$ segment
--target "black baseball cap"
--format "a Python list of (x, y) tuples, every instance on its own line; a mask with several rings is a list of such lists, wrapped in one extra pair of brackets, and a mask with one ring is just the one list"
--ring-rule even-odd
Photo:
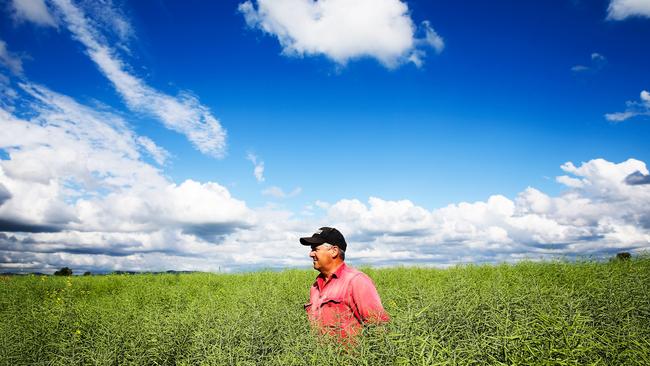
[(323, 244), (326, 243), (337, 246), (342, 250), (345, 251), (347, 247), (347, 244), (343, 236), (336, 228), (326, 227), (322, 227), (310, 237), (304, 237), (300, 238), (300, 242), (302, 245), (306, 245), (310, 246)]

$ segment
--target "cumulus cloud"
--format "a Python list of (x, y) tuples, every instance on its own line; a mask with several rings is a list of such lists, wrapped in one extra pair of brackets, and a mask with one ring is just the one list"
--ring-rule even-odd
[(7, 43), (0, 39), (0, 64), (5, 66), (12, 72), (17, 75), (22, 74), (23, 70), (22, 65), (22, 61), (19, 57), (8, 50), (6, 44)]
[(433, 263), (499, 261), (554, 256), (595, 255), (607, 255), (620, 250), (650, 250), (650, 186), (642, 184), (630, 185), (631, 174), (635, 182), (645, 181), (648, 173), (645, 163), (633, 158), (618, 164), (601, 159), (595, 159), (577, 166), (569, 162), (561, 167), (568, 175), (557, 181), (566, 185), (567, 190), (554, 198), (530, 186), (513, 200), (501, 195), (492, 195), (487, 201), (463, 202), (432, 210), (420, 207), (408, 200), (388, 201), (373, 197), (366, 203), (354, 199), (323, 206), (327, 214), (327, 221), (340, 228), (357, 244), (349, 253), (350, 258), (366, 263)]
[(646, 0), (611, 0), (609, 5), (607, 18), (611, 20), (623, 20), (629, 17), (650, 17), (650, 2)]
[(583, 180), (568, 176), (569, 175), (562, 175), (564, 176), (560, 176), (556, 177), (556, 181), (565, 185), (569, 187), (575, 188), (579, 188), (584, 186), (585, 182)]
[(57, 27), (57, 22), (47, 6), (44, 0), (13, 0), (11, 3), (11, 7), (14, 19), (18, 21), (29, 21), (41, 26)]
[[(551, 196), (531, 186), (512, 198), (496, 194), (483, 201), (462, 202), (431, 210), (407, 200), (387, 200), (372, 196), (367, 202), (356, 199), (345, 199), (332, 203), (318, 201), (313, 205), (323, 211), (303, 217), (270, 207), (250, 211), (244, 203), (233, 198), (224, 187), (212, 182), (204, 183), (190, 180), (176, 184), (164, 180), (151, 187), (125, 182), (107, 194), (79, 194), (81, 189), (67, 193), (64, 183), (59, 183), (58, 196), (68, 195), (67, 199), (59, 200), (57, 212), (67, 206), (71, 215), (55, 220), (45, 214), (46, 208), (38, 208), (28, 214), (34, 224), (57, 226), (58, 230), (0, 230), (1, 268), (51, 271), (65, 265), (81, 270), (243, 270), (263, 267), (282, 268), (308, 265), (307, 254), (296, 240), (323, 225), (335, 226), (343, 232), (349, 242), (348, 259), (353, 265), (431, 264), (443, 266), (455, 263), (515, 261), (526, 258), (550, 258), (560, 256), (609, 256), (618, 251), (638, 251), (650, 249), (650, 185), (646, 183), (649, 172), (644, 162), (633, 159), (618, 163), (596, 159), (579, 164), (567, 163), (561, 166), (565, 179), (557, 179), (567, 189), (559, 195)], [(56, 195), (41, 193), (34, 187), (49, 185), (47, 181), (19, 170), (0, 177), (0, 182), (11, 195), (0, 208), (13, 207), (12, 211), (0, 211), (0, 218), (18, 218), (20, 211), (31, 206), (11, 206), (14, 201), (27, 201), (31, 204), (56, 202)], [(30, 139), (21, 144), (34, 151), (39, 145), (39, 133), (34, 129)], [(137, 141), (132, 141), (130, 151), (136, 163), (147, 165), (138, 159)], [(11, 159), (27, 159), (12, 150)], [(1, 162), (3, 170), (11, 160)], [(62, 177), (66, 169), (58, 168)], [(160, 176), (154, 168), (152, 174)]]
[(298, 195), (302, 192), (302, 188), (301, 187), (297, 187), (288, 193), (279, 187), (275, 186), (273, 186), (263, 190), (262, 193), (264, 195), (269, 196), (280, 199), (289, 198), (294, 197)]
[[(87, 54), (100, 70), (111, 82), (117, 91), (132, 110), (148, 114), (157, 118), (168, 128), (185, 135), (192, 144), (202, 153), (215, 157), (224, 157), (226, 145), (226, 132), (222, 127), (220, 123), (212, 114), (209, 108), (201, 104), (197, 97), (188, 92), (182, 92), (176, 97), (165, 94), (149, 86), (142, 80), (129, 72), (127, 64), (119, 57), (116, 49), (110, 46), (106, 36), (100, 32), (100, 28), (96, 22), (87, 17), (83, 9), (75, 5), (69, 0), (52, 0), (54, 7), (75, 39), (85, 46)], [(119, 13), (109, 6), (107, 10), (111, 14), (110, 18), (119, 36), (127, 39), (131, 31), (127, 21), (120, 17)], [(94, 12), (102, 12), (95, 8)]]
[[(0, 232), (5, 232), (0, 244), (0, 267), (7, 269), (18, 268), (39, 268), (44, 271), (67, 259), (83, 266), (105, 268), (112, 256), (123, 257), (128, 263), (146, 268), (157, 265), (142, 256), (155, 252), (170, 266), (182, 256), (196, 257), (210, 253), (214, 256), (223, 255), (223, 249), (214, 249), (226, 236), (251, 227), (255, 223), (256, 215), (245, 203), (232, 197), (226, 188), (214, 182), (201, 183), (189, 179), (179, 183), (172, 182), (158, 169), (144, 161), (140, 152), (143, 148), (150, 154), (158, 149), (152, 140), (137, 135), (120, 116), (109, 111), (93, 109), (39, 85), (21, 82), (17, 91), (22, 105), (29, 110), (29, 118), (19, 117), (6, 108), (0, 108), (0, 148), (8, 157), (0, 161)], [(112, 269), (120, 267), (118, 260)]]
[[(9, 155), (9, 159), (0, 163), (0, 181), (13, 193), (13, 198), (0, 208), (0, 215), (4, 213), (6, 217), (23, 217), (44, 223), (61, 224), (63, 228), (122, 231), (147, 230), (153, 225), (197, 225), (245, 221), (246, 210), (245, 203), (233, 199), (225, 188), (215, 183), (200, 184), (189, 180), (179, 185), (171, 183), (157, 169), (142, 161), (138, 148), (142, 141), (154, 142), (135, 135), (121, 118), (107, 112), (99, 112), (77, 103), (73, 100), (36, 85), (21, 84), (23, 90), (35, 99), (34, 110), (39, 114), (28, 122), (3, 112), (3, 134), (0, 145)], [(70, 193), (74, 199), (74, 206), (67, 203)]]
[(643, 90), (640, 94), (640, 101), (630, 101), (626, 102), (627, 109), (623, 112), (618, 112), (605, 114), (605, 118), (609, 121), (614, 122), (622, 122), (628, 119), (639, 116), (646, 116), (650, 115), (650, 92)]
[(256, 155), (252, 153), (248, 153), (246, 159), (252, 162), (254, 166), (254, 170), (253, 172), (255, 177), (258, 182), (264, 182), (265, 180), (264, 175), (264, 171), (265, 167), (263, 161), (259, 161), (257, 156)]
[[(51, 272), (66, 265), (78, 271), (143, 270), (189, 270), (222, 271), (309, 266), (308, 254), (296, 240), (322, 226), (335, 226), (343, 232), (349, 242), (348, 259), (353, 265), (433, 264), (442, 266), (457, 263), (514, 261), (525, 258), (547, 258), (561, 256), (609, 256), (621, 250), (633, 252), (650, 249), (650, 174), (644, 162), (632, 159), (618, 163), (597, 159), (577, 164), (568, 161), (560, 167), (563, 174), (556, 179), (566, 190), (554, 197), (530, 186), (513, 198), (495, 194), (483, 201), (458, 203), (430, 210), (409, 200), (387, 200), (374, 196), (365, 201), (353, 198), (331, 203), (316, 201), (308, 214), (300, 215), (271, 206), (252, 209), (217, 182), (202, 182), (190, 179), (173, 182), (158, 167), (145, 162), (144, 153), (152, 154), (142, 143), (148, 139), (134, 132), (118, 114), (85, 106), (68, 97), (22, 79), (14, 92), (27, 112), (19, 115), (6, 108), (0, 108), (0, 148), (4, 153), (0, 166), (0, 269)], [(278, 188), (272, 195), (287, 197), (300, 189), (287, 193)]]
[(314, 224), (296, 224), (290, 214), (277, 211), (269, 212), (258, 210), (257, 215), (265, 224), (219, 234), (220, 240), (217, 244), (205, 240), (202, 236), (178, 230), (164, 228), (151, 232), (112, 232), (66, 231), (55, 233), (0, 233), (0, 268), (7, 270), (25, 270), (51, 272), (66, 265), (77, 271), (149, 270), (156, 271), (172, 269), (202, 271), (226, 271), (254, 269), (261, 267), (270, 268), (297, 267), (304, 264), (307, 255), (295, 239), (302, 233), (296, 228), (306, 226), (314, 228)]
[[(348, 61), (364, 57), (375, 58), (388, 68), (394, 68), (406, 62), (412, 62), (418, 66), (422, 65), (426, 50), (431, 48), (440, 53), (444, 48), (444, 41), (426, 20), (419, 27), (415, 26), (410, 16), (407, 4), (399, 0), (321, 0), (317, 1), (305, 0), (258, 0), (254, 3), (249, 0), (239, 5), (239, 10), (244, 16), (247, 24), (277, 38), (283, 48), (283, 54), (291, 56), (305, 56), (324, 55), (340, 65), (345, 65)], [(421, 37), (417, 37), (416, 33), (420, 33)]]

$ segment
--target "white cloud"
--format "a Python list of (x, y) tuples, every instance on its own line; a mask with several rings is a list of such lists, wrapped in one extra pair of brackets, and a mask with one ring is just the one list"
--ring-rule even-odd
[[(590, 183), (589, 180), (576, 178), (566, 175), (556, 177), (556, 181), (569, 187), (574, 188), (581, 188)], [(573, 174), (577, 174), (577, 169), (572, 162), (567, 162), (561, 166), (561, 169), (568, 173)]]
[(184, 233), (196, 235), (208, 241), (217, 236), (226, 234), (240, 227), (249, 227), (254, 220), (253, 214), (246, 206), (244, 202), (233, 198), (225, 187), (213, 182), (203, 183), (187, 180), (180, 184), (168, 183), (164, 186), (144, 187), (136, 187), (111, 193), (103, 197), (77, 200), (74, 207), (80, 223), (73, 223), (68, 227), (82, 231), (84, 230), (118, 232), (152, 232), (163, 228), (177, 229)]
[(121, 43), (119, 46), (124, 49), (125, 43), (135, 36), (134, 30), (130, 22), (121, 9), (111, 0), (93, 1), (95, 0), (83, 0), (77, 4), (83, 8), (87, 18), (92, 20), (93, 26), (109, 34), (114, 34)]
[[(353, 230), (361, 231), (365, 233), (386, 233), (398, 235), (406, 235), (410, 233), (431, 229), (432, 220), (431, 213), (407, 200), (397, 201), (386, 201), (372, 196), (369, 200), (369, 207), (356, 199), (344, 199), (332, 205), (328, 210), (328, 216), (336, 221), (347, 221), (343, 225), (354, 226)], [(340, 220), (344, 218), (347, 220)]]
[(262, 194), (265, 195), (280, 199), (289, 198), (294, 197), (298, 195), (302, 192), (302, 188), (301, 187), (297, 187), (295, 188), (291, 191), (287, 193), (279, 187), (275, 186), (274, 186), (267, 188), (262, 191)]
[(258, 161), (258, 157), (254, 154), (252, 153), (248, 153), (246, 159), (252, 162), (254, 166), (254, 175), (257, 181), (260, 182), (265, 182), (264, 173), (265, 166), (263, 161)]
[[(313, 204), (325, 214), (310, 212), (301, 216), (269, 206), (253, 210), (218, 183), (187, 180), (177, 183), (169, 180), (161, 171), (143, 160), (142, 136), (138, 136), (121, 117), (106, 110), (95, 110), (41, 86), (23, 82), (17, 92), (21, 102), (29, 110), (31, 118), (19, 117), (0, 107), (0, 147), (8, 156), (0, 165), (0, 265), (3, 270), (29, 270), (50, 272), (63, 266), (70, 266), (77, 271), (140, 270), (188, 270), (225, 271), (272, 267), (309, 266), (308, 254), (296, 240), (321, 226), (336, 226), (349, 241), (348, 258), (353, 265), (427, 264), (448, 265), (453, 263), (514, 261), (521, 259), (581, 255), (610, 256), (615, 252), (650, 249), (650, 185), (646, 181), (650, 173), (644, 162), (633, 159), (618, 163), (597, 159), (579, 164), (567, 163), (561, 166), (564, 175), (556, 180), (568, 189), (554, 197), (530, 187), (512, 199), (496, 193), (485, 201), (463, 202), (432, 210), (420, 206), (409, 200), (387, 200), (372, 196), (366, 203), (356, 199), (346, 199), (331, 203), (317, 201)], [(299, 193), (299, 189), (287, 193), (276, 187), (269, 193), (283, 198)]]
[(291, 212), (267, 208), (252, 210), (242, 201), (232, 197), (226, 188), (215, 182), (200, 182), (189, 179), (179, 183), (172, 182), (158, 169), (142, 160), (141, 150), (156, 150), (142, 146), (147, 139), (134, 133), (120, 116), (105, 110), (95, 110), (41, 86), (22, 81), (15, 92), (30, 118), (18, 117), (9, 109), (0, 106), (0, 148), (7, 156), (0, 161), (0, 269), (42, 271), (50, 273), (63, 266), (72, 267), (75, 271), (146, 270), (182, 270), (227, 271), (263, 267), (300, 266), (308, 256), (299, 245), (286, 246), (301, 234), (300, 228), (315, 227), (314, 223), (295, 219)]
[(592, 61), (598, 62), (602, 62), (606, 61), (606, 58), (602, 55), (598, 53), (595, 52), (591, 54), (591, 57)]
[(314, 205), (321, 209), (325, 210), (329, 209), (330, 206), (331, 208), (331, 204), (327, 202), (319, 200), (318, 200), (314, 202)]
[(584, 186), (584, 181), (569, 176), (563, 175), (565, 176), (558, 176), (556, 179), (557, 182), (573, 188), (580, 188)]
[(587, 66), (581, 65), (576, 65), (571, 68), (571, 71), (576, 72), (584, 72), (589, 70), (591, 69)]
[(646, 106), (650, 106), (650, 93), (647, 91), (643, 90), (640, 94), (640, 98), (642, 101)]
[(422, 24), (425, 34), (425, 39), (416, 39), (416, 42), (423, 44), (427, 44), (434, 48), (437, 53), (443, 52), (445, 46), (443, 38), (432, 28), (429, 21), (423, 21)]
[(32, 22), (41, 26), (46, 26), (57, 27), (57, 22), (47, 6), (44, 0), (13, 0), (11, 4), (14, 18), (19, 21), (24, 21), (24, 20)]
[(640, 115), (636, 112), (628, 111), (625, 112), (619, 112), (609, 113), (605, 114), (605, 118), (609, 121), (614, 122), (621, 122), (633, 117)]
[(12, 72), (18, 75), (23, 73), (22, 65), (22, 61), (19, 57), (8, 50), (6, 44), (7, 43), (0, 39), (0, 64), (4, 65)]
[(635, 185), (626, 183), (626, 178), (633, 174), (646, 177), (648, 170), (644, 162), (632, 159), (617, 164), (596, 158), (577, 167), (569, 162), (561, 167), (568, 175), (558, 181), (568, 186), (569, 190), (556, 197), (549, 196), (533, 188), (528, 188), (512, 200), (500, 195), (491, 196), (487, 201), (470, 203), (463, 202), (431, 211), (416, 205), (410, 201), (387, 201), (377, 198), (370, 198), (367, 204), (357, 200), (342, 200), (330, 206), (324, 206), (328, 211), (327, 220), (350, 236), (351, 246), (348, 252), (350, 259), (366, 263), (400, 263), (419, 262), (420, 257), (424, 263), (445, 263), (463, 261), (509, 261), (527, 257), (542, 257), (566, 255), (610, 255), (618, 250), (650, 250), (650, 184)]
[(285, 55), (296, 56), (305, 56), (324, 55), (342, 66), (351, 60), (363, 57), (374, 57), (387, 67), (392, 68), (409, 61), (418, 66), (422, 65), (426, 47), (441, 53), (444, 47), (444, 42), (427, 21), (422, 22), (420, 32), (424, 34), (422, 38), (416, 38), (417, 29), (410, 16), (407, 4), (399, 0), (321, 0), (317, 1), (305, 0), (257, 0), (255, 5), (249, 0), (239, 5), (239, 11), (243, 14), (248, 25), (261, 30), (278, 38)]
[[(145, 82), (128, 72), (125, 63), (117, 54), (116, 49), (111, 48), (81, 9), (68, 0), (53, 0), (54, 5), (61, 15), (74, 38), (83, 44), (89, 57), (95, 62), (99, 69), (111, 82), (130, 108), (136, 111), (146, 113), (159, 119), (168, 128), (185, 135), (196, 148), (203, 153), (215, 157), (221, 157), (225, 154), (226, 142), (226, 132), (207, 107), (201, 104), (197, 98), (188, 92), (183, 92), (178, 97), (173, 97), (158, 91), (149, 86)], [(113, 18), (120, 18), (115, 12)], [(127, 21), (122, 19), (118, 23)]]
[[(25, 87), (44, 104), (38, 108), (39, 116), (31, 121), (23, 121), (3, 111), (0, 122), (7, 135), (0, 139), (0, 147), (9, 151), (10, 160), (1, 161), (0, 184), (3, 189), (0, 219), (20, 220), (35, 227), (31, 234), (11, 229), (0, 235), (0, 254), (6, 263), (1, 268), (51, 271), (66, 265), (78, 270), (242, 270), (255, 268), (308, 266), (307, 254), (296, 240), (323, 225), (340, 228), (349, 241), (348, 258), (353, 265), (425, 264), (448, 265), (453, 263), (515, 261), (524, 258), (542, 258), (579, 255), (611, 256), (614, 252), (650, 249), (650, 184), (643, 184), (649, 173), (645, 163), (632, 159), (619, 163), (596, 159), (577, 165), (569, 162), (561, 166), (566, 178), (557, 179), (569, 189), (557, 196), (550, 196), (530, 186), (513, 199), (498, 194), (477, 202), (462, 202), (430, 211), (408, 200), (393, 201), (372, 197), (366, 202), (347, 198), (331, 204), (319, 200), (313, 204), (326, 212), (324, 216), (311, 214), (302, 217), (270, 207), (250, 211), (244, 202), (233, 198), (223, 186), (213, 182), (202, 183), (190, 180), (177, 184), (170, 182), (157, 170), (142, 161), (138, 151), (138, 138), (113, 115), (93, 111), (48, 91)], [(53, 136), (57, 142), (49, 151), (43, 142)], [(105, 144), (94, 140), (100, 135), (109, 137)], [(643, 181), (630, 183), (630, 176), (641, 177)], [(90, 121), (90, 125), (75, 123), (77, 119)], [(44, 232), (50, 226), (64, 231)], [(279, 196), (288, 195), (278, 188)], [(19, 147), (8, 143), (15, 140)]]
[[(136, 135), (120, 117), (107, 111), (97, 111), (38, 85), (21, 83), (20, 100), (33, 116), (27, 121), (0, 107), (0, 148), (8, 155), (8, 159), (0, 161), (0, 231), (7, 232), (0, 241), (0, 254), (9, 263), (34, 265), (46, 269), (67, 258), (81, 264), (105, 266), (107, 257), (139, 258), (129, 263), (148, 268), (153, 264), (143, 253), (161, 253), (167, 256), (198, 256), (210, 250), (227, 235), (254, 225), (257, 216), (243, 202), (232, 197), (226, 188), (214, 182), (201, 183), (188, 179), (178, 185), (170, 181), (157, 169), (143, 161), (139, 151), (144, 141), (150, 153), (157, 148), (153, 141)], [(121, 261), (116, 261), (116, 269)]]
[(154, 141), (149, 138), (145, 136), (140, 136), (137, 140), (140, 146), (142, 146), (156, 162), (160, 165), (164, 165), (167, 160), (170, 156), (169, 152), (163, 148), (157, 145)]
[(606, 57), (599, 53), (595, 52), (590, 56), (591, 62), (589, 66), (581, 65), (576, 65), (571, 68), (574, 73), (582, 73), (591, 72), (593, 73), (598, 71), (604, 67), (607, 62)]
[(640, 94), (640, 101), (630, 101), (626, 102), (627, 107), (624, 112), (618, 112), (605, 114), (605, 118), (609, 121), (616, 122), (621, 122), (634, 117), (641, 116), (650, 116), (650, 93), (644, 89)]
[(608, 14), (607, 18), (614, 20), (623, 20), (629, 17), (633, 17), (637, 16), (642, 17), (650, 17), (650, 1), (646, 0), (611, 0), (608, 9)]

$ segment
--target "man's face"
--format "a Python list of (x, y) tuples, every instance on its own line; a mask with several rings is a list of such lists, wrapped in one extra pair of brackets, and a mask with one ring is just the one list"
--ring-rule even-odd
[(316, 270), (321, 271), (324, 269), (329, 268), (329, 265), (333, 262), (332, 251), (332, 245), (329, 244), (313, 245), (309, 254), (313, 261), (313, 268)]

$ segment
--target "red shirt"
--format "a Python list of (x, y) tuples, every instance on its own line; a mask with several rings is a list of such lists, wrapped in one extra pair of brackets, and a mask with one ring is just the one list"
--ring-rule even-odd
[(364, 323), (375, 323), (388, 321), (389, 317), (382, 306), (381, 301), (373, 282), (366, 274), (342, 263), (327, 283), (322, 274), (317, 277), (315, 282), (310, 289), (310, 301), (304, 306), (310, 320), (327, 333), (337, 333), (343, 336), (350, 334), (356, 334), (362, 327)]

